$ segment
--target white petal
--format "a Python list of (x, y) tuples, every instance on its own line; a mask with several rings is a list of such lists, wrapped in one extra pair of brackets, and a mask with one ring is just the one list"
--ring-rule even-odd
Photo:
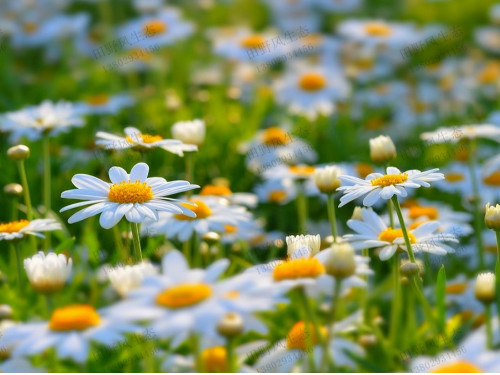
[(135, 182), (135, 181), (139, 180), (141, 182), (145, 182), (147, 178), (149, 170), (149, 166), (145, 163), (137, 163), (132, 169), (130, 175), (130, 180)]

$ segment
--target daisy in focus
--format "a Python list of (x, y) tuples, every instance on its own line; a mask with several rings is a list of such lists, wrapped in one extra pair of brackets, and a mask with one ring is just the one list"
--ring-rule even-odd
[(22, 238), (28, 235), (32, 235), (37, 237), (44, 238), (44, 236), (41, 232), (53, 231), (63, 229), (60, 223), (53, 219), (36, 219), (31, 221), (25, 220), (21, 220), (10, 222), (4, 223), (0, 223), (0, 240), (17, 240)]
[(157, 148), (161, 148), (167, 151), (175, 154), (179, 156), (183, 156), (185, 151), (197, 151), (198, 149), (196, 145), (186, 144), (178, 140), (170, 139), (164, 139), (159, 135), (142, 134), (137, 128), (131, 127), (127, 127), (124, 129), (125, 137), (123, 137), (100, 131), (96, 135), (97, 139), (96, 144), (108, 150), (114, 150), (133, 149), (139, 151), (148, 151)]
[(439, 169), (437, 168), (422, 172), (418, 170), (409, 170), (403, 173), (398, 169), (394, 167), (388, 167), (385, 175), (378, 173), (373, 173), (367, 176), (364, 180), (359, 178), (345, 175), (339, 176), (342, 181), (355, 184), (350, 186), (342, 186), (337, 189), (345, 194), (340, 199), (340, 207), (364, 195), (363, 204), (368, 207), (373, 205), (380, 199), (388, 200), (395, 195), (402, 197), (408, 196), (407, 188), (431, 187), (429, 182), (442, 180), (445, 176), (441, 173), (436, 173)]
[(75, 203), (63, 208), (61, 212), (78, 207), (89, 206), (72, 215), (68, 220), (70, 224), (80, 221), (92, 216), (100, 214), (100, 224), (103, 228), (108, 229), (114, 226), (125, 216), (127, 220), (133, 223), (141, 223), (147, 218), (153, 221), (159, 221), (158, 212), (163, 211), (183, 215), (194, 219), (195, 215), (188, 207), (194, 206), (192, 204), (182, 205), (178, 199), (167, 198), (171, 195), (198, 188), (200, 186), (191, 184), (187, 181), (173, 181), (167, 182), (163, 177), (148, 177), (149, 167), (146, 163), (139, 163), (134, 166), (129, 175), (122, 167), (112, 167), (109, 171), (110, 184), (91, 175), (81, 174), (73, 175), (72, 182), (78, 189), (64, 191), (60, 196), (63, 198), (84, 200), (83, 202)]

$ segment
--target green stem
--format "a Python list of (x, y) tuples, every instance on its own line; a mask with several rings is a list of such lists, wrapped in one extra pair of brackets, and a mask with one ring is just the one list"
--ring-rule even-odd
[[(194, 152), (186, 152), (185, 155), (186, 178), (187, 181), (191, 183), (193, 182), (194, 159), (194, 155), (193, 157)], [(186, 192), (186, 194), (188, 198), (192, 195), (192, 191), (190, 190)]]
[(198, 372), (205, 372), (205, 370), (202, 365), (200, 349), (199, 339), (196, 333), (192, 333), (191, 336), (191, 351), (194, 356), (195, 360), (195, 368), (196, 368)]
[[(366, 288), (362, 290), (362, 296), (363, 316), (363, 322), (368, 325), (369, 319), (369, 314), (368, 293), (368, 275), (363, 275), (362, 277), (363, 279), (367, 284)], [(365, 249), (362, 249), (362, 256), (365, 257), (369, 257), (369, 251), (367, 248), (363, 248)]]
[(392, 263), (393, 281), (393, 287), (394, 293), (392, 301), (391, 317), (390, 330), (390, 341), (393, 347), (397, 347), (397, 340), (400, 332), (399, 332), (401, 304), (401, 294), (400, 271), (400, 262), (398, 252), (396, 252), (393, 257)]
[(54, 309), (54, 305), (52, 297), (52, 295), (48, 294), (45, 295), (46, 303), (47, 315), (50, 320), (50, 318)]
[(298, 223), (298, 234), (306, 234), (307, 211), (307, 197), (305, 196), (304, 189), (302, 183), (298, 183), (300, 184), (298, 193), (297, 198)]
[(124, 264), (128, 264), (128, 255), (127, 251), (123, 245), (123, 242), (120, 233), (119, 229), (119, 225), (117, 224), (112, 228), (114, 240), (118, 250), (122, 258), (122, 260)]
[(328, 210), (328, 214), (332, 232), (333, 240), (334, 243), (338, 242), (337, 241), (338, 233), (337, 229), (336, 220), (335, 201), (334, 194), (332, 193), (333, 194), (328, 194), (327, 206)]
[[(334, 326), (337, 316), (338, 308), (340, 297), (341, 291), (342, 279), (336, 278), (333, 293), (331, 310), (327, 325), (327, 334), (325, 340), (327, 344), (327, 348), (332, 345), (332, 341), (334, 337)], [(330, 354), (324, 353), (323, 357), (322, 368), (323, 372), (327, 372), (329, 364), (335, 367), (334, 358), (330, 358)]]
[(192, 236), (193, 245), (192, 250), (193, 250), (192, 259), (192, 267), (196, 267), (200, 266), (201, 268), (201, 263), (200, 244), (199, 240), (198, 235), (195, 231)]
[(393, 230), (394, 228), (394, 218), (393, 207), (393, 203), (390, 199), (388, 202), (388, 208), (389, 218), (390, 226)]
[(497, 257), (495, 265), (495, 277), (496, 301), (497, 307), (498, 321), (500, 325), (500, 231), (496, 230), (498, 231), (495, 231), (497, 244)]
[(411, 246), (411, 242), (409, 238), (406, 226), (404, 220), (399, 202), (397, 198), (397, 196), (394, 196), (391, 198), (395, 208), (401, 228), (402, 231), (404, 236), (405, 243), (409, 256), (410, 260), (412, 263), (416, 263), (416, 259), (414, 255), (413, 250)]
[(227, 338), (226, 348), (227, 358), (227, 372), (230, 373), (235, 373), (238, 371), (237, 367), (235, 351), (235, 342), (234, 338)]
[(16, 260), (17, 271), (18, 281), (18, 287), (20, 292), (22, 293), (24, 289), (24, 280), (22, 274), (22, 263), (21, 254), (20, 250), (19, 243), (17, 243), (14, 245), (11, 241), (10, 245), (13, 256)]
[(139, 234), (139, 228), (138, 223), (131, 223), (133, 238), (134, 259), (136, 263), (138, 263), (142, 262), (142, 253)]
[[(51, 174), (50, 151), (50, 141), (48, 136), (43, 137), (43, 150), (44, 172), (43, 186), (44, 186), (43, 192), (45, 212), (45, 218), (49, 217), (51, 210)], [(51, 245), (51, 239), (50, 232), (46, 232), (45, 235), (44, 248), (48, 251)]]
[(491, 305), (492, 304), (489, 303), (485, 304), (486, 325), (487, 346), (488, 349), (493, 349), (493, 333), (491, 319), (492, 319), (491, 314)]
[(469, 155), (468, 162), (471, 178), (472, 187), (473, 193), (474, 215), (475, 237), (476, 235), (478, 257), (479, 261), (479, 266), (481, 269), (484, 268), (484, 256), (483, 249), (482, 228), (483, 230), (482, 221), (482, 217), (479, 205), (480, 201), (478, 183), (476, 179), (475, 166), (475, 155), (476, 149), (474, 141), (470, 141), (469, 148)]
[(311, 325), (315, 326), (314, 325), (312, 315), (307, 301), (307, 297), (304, 292), (302, 288), (298, 288), (297, 292), (300, 302), (303, 306), (303, 310), (302, 319), (304, 323), (305, 347), (306, 345), (305, 351), (307, 356), (308, 364), (308, 369), (311, 373), (315, 371), (315, 365), (313, 353), (313, 337), (312, 332), (310, 332)]
[(20, 160), (18, 164), (19, 173), (20, 175), (21, 181), (23, 188), (24, 199), (27, 210), (27, 217), (30, 222), (33, 218), (33, 212), (30, 195), (28, 183), (24, 164), (24, 160)]

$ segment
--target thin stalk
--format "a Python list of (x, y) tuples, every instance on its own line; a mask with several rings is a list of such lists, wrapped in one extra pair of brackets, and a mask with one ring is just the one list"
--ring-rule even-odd
[(498, 321), (500, 325), (500, 231), (496, 230), (498, 231), (495, 231), (497, 244), (497, 257), (495, 267), (495, 277), (496, 301), (497, 307)]
[[(185, 160), (186, 176), (186, 180), (191, 183), (193, 182), (194, 159), (194, 155), (193, 157), (194, 152), (186, 152), (185, 155)], [(186, 194), (188, 198), (192, 195), (192, 191), (190, 190), (186, 192)]]
[(24, 199), (27, 210), (27, 217), (30, 222), (33, 218), (33, 212), (30, 195), (29, 187), (28, 183), (24, 164), (24, 160), (22, 160), (18, 162), (18, 167), (22, 185), (23, 187), (23, 191)]
[(389, 217), (390, 227), (394, 229), (395, 224), (394, 223), (394, 214), (393, 210), (394, 210), (393, 206), (393, 202), (390, 200), (388, 200), (388, 209)]
[(304, 308), (302, 314), (302, 319), (304, 323), (305, 347), (305, 351), (307, 355), (308, 367), (309, 372), (315, 372), (315, 365), (313, 353), (313, 337), (310, 331), (311, 325), (308, 323), (312, 323), (311, 318), (305, 304), (303, 302), (303, 296), (301, 290), (297, 290), (297, 294)]
[(201, 359), (200, 346), (199, 340), (198, 336), (194, 333), (192, 333), (191, 336), (191, 352), (193, 353), (195, 360), (195, 368), (200, 372), (205, 372), (205, 370), (203, 367)]
[(391, 198), (395, 208), (401, 228), (402, 231), (404, 236), (405, 243), (409, 256), (410, 260), (412, 263), (416, 263), (416, 259), (413, 252), (407, 230), (404, 220), (399, 202), (397, 198), (397, 196), (394, 196)]
[[(331, 346), (334, 338), (334, 326), (337, 316), (339, 302), (341, 291), (342, 279), (336, 278), (333, 293), (332, 303), (331, 310), (327, 325), (327, 334), (325, 339), (327, 346)], [(324, 353), (322, 364), (322, 368), (323, 372), (327, 372), (329, 365), (335, 366), (335, 358), (330, 358), (330, 356)]]
[(118, 251), (120, 254), (122, 258), (123, 263), (126, 264), (128, 263), (128, 253), (124, 246), (123, 247), (123, 242), (119, 231), (119, 227), (118, 224), (112, 228), (114, 240), (116, 244)]
[(51, 316), (54, 309), (54, 305), (52, 297), (52, 295), (48, 294), (45, 295), (47, 314), (48, 318), (50, 319)]
[(235, 351), (235, 342), (234, 338), (227, 338), (226, 346), (227, 362), (227, 372), (230, 373), (236, 373), (238, 369), (237, 368), (236, 358)]
[(493, 349), (493, 334), (492, 325), (491, 318), (492, 320), (491, 313), (491, 305), (492, 304), (489, 303), (485, 304), (486, 325), (487, 346), (488, 349)]
[(303, 287), (301, 287), (298, 293), (309, 321), (312, 323), (315, 334), (317, 338), (323, 346), (324, 350), (328, 351), (328, 345), (325, 339), (321, 333), (316, 316), (313, 311), (309, 302), (309, 300)]
[(195, 231), (192, 236), (193, 245), (192, 250), (193, 250), (192, 259), (192, 266), (195, 267), (201, 266), (201, 263), (200, 244), (199, 240), (198, 235)]
[(307, 211), (307, 197), (305, 196), (304, 189), (302, 183), (300, 183), (299, 190), (297, 197), (297, 202), (298, 224), (298, 234), (306, 234)]
[[(43, 150), (44, 172), (43, 186), (44, 186), (43, 192), (45, 212), (45, 217), (48, 217), (51, 211), (51, 174), (50, 151), (50, 144), (49, 137), (46, 135), (43, 139)], [(47, 251), (50, 249), (51, 241), (50, 231), (45, 233), (44, 247)]]
[(188, 238), (183, 244), (183, 253), (186, 260), (188, 264), (190, 264), (192, 263), (191, 258), (192, 258), (191, 253), (191, 238)]
[(142, 253), (139, 234), (139, 228), (138, 223), (131, 223), (133, 239), (133, 243), (134, 257), (135, 262), (138, 263), (142, 262)]
[[(364, 275), (362, 276), (363, 280), (367, 283), (367, 288), (362, 290), (362, 302), (363, 316), (363, 320), (365, 324), (368, 324), (369, 320), (369, 313), (368, 308), (369, 310), (368, 297), (368, 275)], [(365, 249), (362, 249), (362, 256), (365, 257), (369, 257), (369, 251), (367, 248), (363, 248)]]
[(338, 233), (337, 229), (336, 220), (335, 201), (334, 194), (332, 193), (333, 194), (328, 194), (327, 206), (328, 210), (328, 214), (332, 232), (333, 240), (334, 243), (338, 242), (337, 241)]
[(22, 276), (22, 262), (20, 250), (19, 243), (13, 244), (11, 240), (10, 244), (11, 250), (16, 260), (17, 271), (18, 281), (18, 287), (21, 294), (24, 289), (24, 280)]
[(393, 257), (392, 265), (393, 281), (393, 287), (394, 293), (392, 301), (391, 315), (390, 330), (390, 341), (393, 347), (397, 347), (397, 341), (399, 334), (401, 310), (401, 300), (402, 296), (401, 293), (400, 270), (400, 261), (397, 251)]
[(16, 197), (15, 196), (12, 200), (12, 214), (11, 212), (12, 221), (17, 221), (19, 216), (18, 214), (19, 210), (18, 206), (19, 202), (19, 199)]
[(477, 243), (477, 250), (479, 262), (479, 266), (481, 269), (484, 268), (484, 256), (483, 249), (482, 228), (483, 230), (482, 221), (482, 217), (479, 205), (480, 201), (478, 184), (476, 179), (475, 166), (475, 155), (476, 149), (475, 144), (472, 140), (469, 145), (469, 155), (468, 162), (471, 178), (472, 187), (473, 193), (474, 217), (475, 234)]

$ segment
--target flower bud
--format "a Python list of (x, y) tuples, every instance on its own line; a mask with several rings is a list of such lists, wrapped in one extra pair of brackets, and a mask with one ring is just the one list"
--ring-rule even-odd
[(288, 256), (290, 257), (297, 251), (299, 251), (299, 257), (307, 255), (300, 252), (309, 252), (312, 257), (320, 251), (321, 241), (320, 235), (306, 235), (290, 236), (286, 236), (287, 250)]
[(30, 150), (27, 146), (23, 145), (18, 145), (11, 147), (7, 150), (7, 154), (10, 159), (16, 161), (20, 161), (28, 158), (30, 154)]
[(24, 266), (30, 283), (35, 290), (41, 293), (48, 294), (61, 290), (69, 277), (72, 267), (72, 260), (67, 258), (62, 254), (57, 254), (50, 252), (46, 255), (41, 251), (31, 257), (24, 260)]
[(341, 180), (337, 177), (342, 173), (341, 169), (336, 166), (325, 166), (327, 167), (319, 168), (315, 169), (314, 174), (314, 180), (316, 185), (321, 192), (326, 194), (330, 194), (336, 192), (337, 188), (341, 186)]
[(475, 297), (480, 301), (486, 304), (492, 303), (495, 299), (495, 275), (491, 272), (486, 272), (478, 275), (476, 279), (475, 290)]
[(341, 242), (339, 243), (334, 243), (331, 247), (329, 251), (328, 255), (325, 261), (325, 268), (327, 273), (337, 278), (345, 278), (350, 276), (354, 274), (356, 269), (356, 263), (354, 249), (349, 243), (345, 242)]
[(0, 320), (13, 318), (12, 317), (13, 313), (12, 307), (6, 304), (2, 304), (1, 306), (0, 304)]
[(220, 320), (217, 326), (218, 333), (225, 337), (230, 338), (240, 335), (244, 329), (244, 324), (241, 315), (234, 313), (228, 313)]
[(407, 263), (402, 264), (400, 268), (400, 272), (403, 276), (410, 277), (419, 273), (420, 271), (420, 267), (415, 263), (411, 262), (407, 262)]
[(358, 341), (360, 345), (366, 348), (372, 347), (376, 345), (377, 343), (377, 339), (375, 335), (371, 334), (364, 334), (359, 337), (359, 341)]
[(490, 206), (489, 202), (485, 208), (485, 223), (488, 228), (495, 230), (500, 230), (500, 205), (498, 204), (494, 206)]
[(210, 245), (218, 243), (220, 239), (220, 235), (218, 233), (214, 232), (207, 232), (202, 236), (202, 240), (208, 244)]
[(205, 124), (203, 120), (195, 120), (191, 121), (184, 121), (175, 123), (172, 127), (172, 132), (173, 138), (181, 141), (187, 144), (193, 144), (199, 146), (204, 143), (205, 137)]
[(393, 142), (390, 137), (382, 135), (369, 140), (370, 146), (370, 156), (373, 162), (380, 163), (386, 163), (395, 159), (397, 155), (396, 148)]
[(4, 193), (10, 195), (15, 196), (19, 196), (23, 194), (23, 188), (20, 184), (14, 183), (10, 183), (12, 184), (5, 185), (4, 188)]

